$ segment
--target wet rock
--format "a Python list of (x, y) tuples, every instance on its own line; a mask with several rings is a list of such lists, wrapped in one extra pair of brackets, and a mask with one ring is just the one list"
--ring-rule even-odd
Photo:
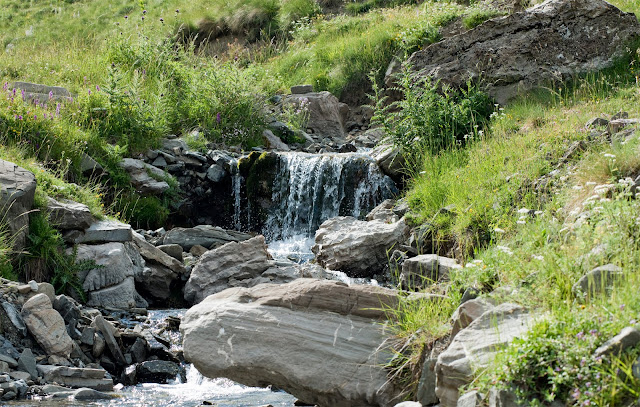
[(172, 380), (175, 380), (177, 376), (181, 373), (181, 369), (179, 365), (175, 363), (167, 361), (146, 361), (138, 364), (136, 368), (137, 380), (144, 383), (166, 383)]
[(384, 144), (377, 147), (372, 151), (371, 155), (376, 161), (376, 162), (383, 172), (397, 182), (401, 181), (404, 175), (405, 160), (399, 149), (388, 144)]
[(413, 54), (408, 62), (414, 72), (456, 87), (463, 87), (469, 79), (481, 79), (489, 94), (502, 104), (529, 89), (553, 82), (564, 81), (574, 76), (601, 70), (613, 66), (615, 60), (625, 54), (627, 44), (640, 36), (640, 24), (633, 14), (622, 12), (614, 6), (602, 0), (575, 1), (567, 0), (548, 0), (525, 11), (487, 21), (479, 26), (462, 34), (445, 39)]
[(458, 269), (463, 268), (455, 261), (457, 260), (433, 254), (426, 254), (406, 259), (403, 263), (400, 279), (404, 287), (411, 289), (417, 289), (437, 282), (441, 277), (446, 277), (451, 269)]
[(208, 169), (206, 173), (206, 178), (212, 182), (217, 183), (222, 181), (228, 174), (223, 167), (217, 164), (212, 164)]
[(324, 222), (316, 232), (315, 243), (312, 250), (316, 255), (316, 260), (321, 266), (333, 270), (340, 270), (352, 277), (369, 277), (382, 271), (387, 263), (387, 255), (393, 247), (402, 244), (407, 238), (409, 229), (403, 220), (390, 224), (377, 220), (367, 222), (358, 220), (352, 217), (335, 217)]
[(72, 398), (76, 400), (107, 400), (116, 397), (115, 395), (112, 395), (89, 388), (80, 388), (72, 393)]
[(53, 309), (51, 302), (48, 296), (44, 294), (38, 294), (27, 301), (23, 306), (21, 314), (26, 325), (29, 331), (48, 354), (61, 356), (69, 358), (74, 343), (67, 333), (63, 319), (57, 311)]
[(53, 302), (53, 306), (56, 311), (58, 311), (65, 321), (66, 324), (70, 324), (72, 320), (73, 321), (79, 321), (82, 315), (80, 308), (76, 301), (70, 298), (65, 295), (58, 295)]
[(32, 209), (36, 186), (36, 180), (34, 174), (20, 167), (15, 164), (4, 160), (0, 160), (0, 208), (2, 208), (4, 214), (3, 218), (7, 225), (10, 235), (14, 237), (13, 246), (14, 250), (20, 251), (25, 247), (27, 234), (29, 229), (29, 219), (28, 212)]
[[(379, 321), (385, 317), (381, 305), (395, 306), (397, 299), (395, 291), (373, 286), (347, 286), (337, 282), (309, 279), (300, 279), (284, 285), (263, 284), (249, 289), (235, 288), (210, 296), (187, 312), (180, 327), (184, 335), (184, 353), (187, 360), (193, 362), (198, 370), (208, 377), (226, 377), (250, 386), (269, 383), (311, 403), (336, 407), (362, 405), (391, 405), (396, 391), (387, 379), (387, 373), (382, 367), (391, 355), (385, 347), (387, 335)], [(202, 349), (217, 349), (217, 352), (203, 352)]]
[(167, 232), (163, 241), (164, 244), (179, 244), (185, 251), (189, 251), (194, 245), (200, 245), (209, 248), (215, 248), (223, 245), (229, 242), (237, 242), (249, 239), (251, 236), (245, 233), (221, 229), (223, 228), (206, 225), (201, 225), (191, 228), (175, 228)]
[(62, 366), (38, 365), (37, 369), (47, 383), (55, 383), (74, 388), (82, 388), (84, 387), (100, 391), (113, 391), (113, 381), (106, 377), (107, 372), (103, 369), (66, 367)]
[(217, 293), (231, 287), (251, 287), (261, 283), (273, 281), (282, 283), (291, 281), (294, 277), (277, 273), (277, 270), (272, 270), (272, 274), (263, 276), (270, 268), (275, 267), (275, 263), (268, 252), (264, 237), (260, 235), (243, 242), (232, 242), (203, 254), (195, 265), (185, 286), (184, 295), (186, 301), (190, 303), (198, 303), (209, 295)]
[(489, 365), (493, 360), (498, 350), (507, 346), (515, 338), (527, 332), (532, 322), (532, 318), (524, 309), (517, 305), (504, 303), (485, 313), (456, 335), (447, 350), (440, 354), (435, 368), (436, 374), (436, 393), (443, 407), (455, 407), (459, 397), (459, 388), (471, 382), (474, 376), (474, 369), (480, 369)]
[(94, 218), (89, 209), (86, 205), (67, 200), (58, 201), (49, 197), (47, 205), (47, 211), (49, 220), (52, 226), (58, 229), (63, 230), (76, 229), (83, 230), (89, 228), (94, 221)]
[(114, 332), (117, 332), (116, 328), (109, 322), (105, 320), (102, 316), (97, 316), (93, 321), (92, 325), (95, 325), (96, 330), (100, 332), (104, 338), (105, 342), (116, 362), (120, 366), (124, 366), (127, 364), (123, 354), (117, 341), (114, 335)]

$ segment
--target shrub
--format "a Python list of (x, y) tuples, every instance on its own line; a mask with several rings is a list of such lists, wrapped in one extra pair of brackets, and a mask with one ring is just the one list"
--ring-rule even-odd
[(427, 78), (420, 78), (416, 82), (405, 66), (400, 76), (400, 85), (395, 89), (403, 94), (403, 99), (386, 106), (381, 90), (374, 83), (374, 94), (372, 98), (375, 103), (375, 112), (372, 123), (382, 126), (389, 141), (410, 156), (426, 152), (434, 154), (442, 150), (452, 148), (477, 135), (478, 131), (483, 128), (488, 121), (494, 105), (488, 95), (469, 83), (466, 87), (458, 90), (433, 82)]
[(26, 251), (18, 260), (22, 276), (25, 280), (50, 281), (58, 294), (72, 294), (84, 300), (85, 294), (76, 274), (83, 270), (90, 270), (97, 267), (93, 261), (76, 262), (75, 254), (69, 255), (64, 252), (64, 243), (59, 232), (50, 225), (45, 214), (41, 212), (34, 212), (30, 217), (28, 240)]

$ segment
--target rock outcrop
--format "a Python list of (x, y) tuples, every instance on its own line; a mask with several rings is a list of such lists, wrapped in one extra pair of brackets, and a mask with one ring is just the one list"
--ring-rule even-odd
[(384, 366), (391, 356), (387, 347), (387, 335), (381, 322), (385, 316), (382, 305), (395, 306), (397, 299), (395, 291), (373, 286), (347, 286), (339, 282), (308, 279), (300, 279), (284, 285), (262, 284), (249, 289), (235, 288), (210, 296), (187, 312), (180, 327), (184, 335), (184, 356), (203, 374), (210, 377), (226, 377), (250, 386), (274, 385), (311, 404), (339, 407), (354, 406), (391, 405), (397, 390), (390, 385)]
[(243, 242), (232, 242), (213, 250), (208, 251), (201, 256), (192, 271), (184, 290), (184, 299), (190, 303), (199, 303), (208, 296), (222, 291), (231, 287), (252, 287), (259, 284), (272, 282), (282, 284), (296, 279), (299, 275), (296, 269), (279, 269), (269, 253), (263, 236), (260, 235)]
[(624, 55), (626, 45), (640, 37), (640, 25), (633, 13), (625, 13), (603, 0), (549, 0), (522, 12), (490, 20), (471, 30), (436, 43), (414, 53), (408, 61), (413, 71), (455, 87), (464, 86), (468, 79), (479, 81), (493, 98), (500, 103), (505, 103), (523, 91), (555, 82), (563, 81), (575, 76), (604, 69), (612, 66), (616, 59)]
[(25, 247), (29, 224), (29, 218), (28, 213), (32, 208), (36, 187), (36, 182), (34, 174), (8, 161), (0, 160), (0, 210), (4, 215), (1, 220), (7, 223), (9, 236), (8, 237), (13, 238), (13, 246), (16, 251), (20, 251)]
[(505, 303), (489, 310), (456, 335), (447, 350), (440, 354), (435, 367), (436, 377), (436, 392), (442, 407), (455, 407), (459, 396), (459, 388), (471, 382), (475, 370), (488, 366), (492, 361), (499, 349), (507, 346), (515, 338), (524, 334), (531, 326), (533, 318), (521, 306)]
[(145, 163), (144, 161), (130, 158), (125, 158), (119, 165), (130, 174), (132, 184), (142, 195), (159, 195), (170, 188), (169, 184), (164, 179), (170, 176), (157, 167)]
[(128, 249), (125, 243), (112, 242), (99, 245), (90, 245), (82, 244), (77, 246), (77, 261), (93, 260), (98, 267), (94, 269), (80, 272), (78, 276), (83, 288), (87, 294), (87, 305), (106, 308), (128, 309), (138, 307), (146, 307), (147, 303), (140, 297), (135, 288), (134, 276), (143, 266), (143, 260), (134, 250)]
[(325, 268), (342, 271), (351, 277), (369, 277), (382, 272), (387, 263), (389, 250), (395, 246), (403, 243), (408, 236), (409, 229), (403, 220), (390, 224), (377, 220), (367, 222), (358, 220), (352, 217), (337, 217), (325, 221), (316, 232), (315, 243), (312, 250), (316, 255), (317, 262)]
[(52, 225), (58, 229), (63, 230), (68, 230), (72, 229), (83, 230), (89, 228), (94, 221), (94, 219), (89, 209), (86, 205), (67, 200), (58, 201), (50, 197), (47, 204), (47, 211), (49, 220)]

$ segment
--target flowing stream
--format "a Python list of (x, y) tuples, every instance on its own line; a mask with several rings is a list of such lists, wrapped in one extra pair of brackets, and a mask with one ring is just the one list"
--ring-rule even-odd
[(287, 258), (302, 262), (310, 261), (314, 257), (311, 251), (315, 232), (324, 221), (337, 216), (350, 216), (361, 218), (382, 201), (392, 196), (397, 190), (392, 180), (383, 174), (370, 156), (359, 153), (325, 154), (291, 153), (280, 153), (279, 169), (274, 181), (272, 198), (273, 206), (262, 232), (268, 241), (271, 254), (276, 258)]
[[(371, 157), (360, 153), (332, 154), (280, 153), (277, 174), (274, 181), (272, 199), (273, 205), (262, 231), (269, 243), (269, 250), (276, 259), (293, 259), (301, 263), (314, 259), (311, 251), (315, 232), (324, 220), (337, 216), (352, 216), (361, 218), (383, 200), (392, 196), (397, 190), (392, 180), (383, 175)], [(157, 384), (149, 383), (132, 386), (116, 388), (117, 399), (86, 402), (73, 400), (47, 399), (11, 402), (7, 405), (26, 406), (79, 406), (124, 407), (168, 406), (177, 407), (193, 407), (207, 401), (219, 407), (242, 406), (292, 406), (296, 398), (284, 392), (267, 389), (246, 387), (226, 379), (208, 379), (203, 376), (190, 364), (187, 368), (187, 380), (183, 383), (179, 378), (168, 384)], [(251, 203), (242, 197), (243, 179), (237, 171), (232, 177), (232, 192), (235, 204), (233, 222), (236, 229), (241, 230), (243, 217), (250, 223)], [(149, 311), (152, 329), (170, 315), (181, 317), (186, 310)], [(172, 339), (175, 347), (181, 347), (181, 336), (176, 333)], [(241, 202), (247, 202), (244, 208)]]
[[(84, 401), (61, 399), (49, 399), (14, 401), (7, 404), (13, 406), (40, 406), (45, 407), (78, 406), (114, 407), (191, 407), (200, 406), (205, 400), (219, 407), (244, 407), (270, 405), (277, 407), (292, 407), (296, 399), (292, 396), (282, 391), (273, 391), (269, 389), (247, 387), (224, 378), (214, 379), (205, 378), (192, 365), (188, 365), (186, 379), (184, 383), (178, 378), (168, 384), (147, 383), (119, 388), (113, 392), (118, 396), (112, 400)], [(149, 311), (149, 318), (152, 328), (162, 322), (168, 316), (182, 317), (186, 310), (159, 310)], [(172, 336), (173, 345), (172, 349), (181, 349), (181, 339), (178, 333)]]

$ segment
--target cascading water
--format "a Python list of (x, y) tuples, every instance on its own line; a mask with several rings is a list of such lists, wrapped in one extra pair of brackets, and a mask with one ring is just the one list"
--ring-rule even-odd
[(397, 190), (393, 181), (382, 173), (372, 158), (364, 154), (352, 153), (337, 154), (280, 153), (279, 167), (273, 186), (272, 205), (262, 232), (270, 243), (270, 248), (274, 257), (293, 257), (302, 262), (314, 256), (310, 252), (314, 234), (323, 221), (336, 216), (351, 216), (361, 218), (383, 200), (392, 196)]

